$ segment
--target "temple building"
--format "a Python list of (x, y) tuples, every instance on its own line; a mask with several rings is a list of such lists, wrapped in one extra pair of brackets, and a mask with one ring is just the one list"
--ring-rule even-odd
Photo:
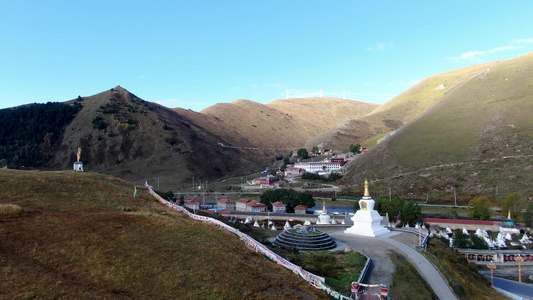
[(385, 234), (390, 231), (381, 225), (381, 222), (383, 218), (374, 208), (375, 202), (371, 197), (369, 191), (368, 185), (368, 181), (365, 180), (365, 185), (364, 194), (363, 198), (359, 202), (360, 208), (352, 218), (354, 225), (344, 231), (347, 234), (351, 234), (371, 237), (375, 237), (379, 235)]

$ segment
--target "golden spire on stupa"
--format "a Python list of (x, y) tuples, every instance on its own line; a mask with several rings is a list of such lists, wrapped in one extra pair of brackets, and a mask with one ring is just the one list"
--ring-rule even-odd
[(322, 213), (326, 214), (327, 212), (325, 204), (325, 201), (323, 201), (323, 208)]
[(370, 195), (368, 187), (368, 182), (369, 181), (365, 180), (365, 184), (364, 195), (362, 196), (366, 197), (370, 197)]

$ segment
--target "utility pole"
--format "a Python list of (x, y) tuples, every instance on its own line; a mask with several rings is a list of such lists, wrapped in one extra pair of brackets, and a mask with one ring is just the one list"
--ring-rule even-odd
[(456, 189), (454, 186), (454, 193), (455, 205), (457, 208), (457, 198), (456, 193)]

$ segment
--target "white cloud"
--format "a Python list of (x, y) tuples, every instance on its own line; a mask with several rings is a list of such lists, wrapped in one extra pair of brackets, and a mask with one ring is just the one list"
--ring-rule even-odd
[(143, 75), (139, 75), (138, 78), (141, 79), (145, 78), (145, 76)]
[(384, 50), (389, 49), (394, 47), (393, 43), (390, 42), (386, 43), (382, 43), (380, 42), (371, 47), (367, 47), (367, 50)]
[(516, 39), (511, 42), (514, 44), (531, 43), (533, 43), (533, 38), (527, 38), (525, 39)]
[(462, 54), (456, 57), (451, 57), (447, 59), (455, 61), (465, 61), (463, 60), (479, 62), (483, 61), (482, 57), (488, 54), (504, 51), (520, 49), (522, 47), (517, 44), (533, 43), (533, 37), (528, 39), (517, 39), (513, 40), (510, 44), (503, 46), (493, 48), (488, 50), (482, 51), (477, 50), (473, 51), (469, 51)]

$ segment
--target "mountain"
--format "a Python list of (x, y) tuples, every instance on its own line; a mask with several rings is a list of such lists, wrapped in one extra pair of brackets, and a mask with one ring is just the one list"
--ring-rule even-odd
[(311, 139), (318, 134), (325, 131), (339, 123), (354, 117), (366, 115), (380, 105), (327, 97), (313, 98), (283, 99), (274, 101), (265, 105), (249, 100), (239, 100), (228, 103), (220, 103), (204, 109), (201, 113), (221, 121), (254, 144), (261, 147), (288, 148), (301, 148)]
[(486, 64), (476, 65), (435, 75), (419, 82), (409, 89), (365, 115), (347, 120), (308, 141), (307, 146), (312, 147), (313, 145), (322, 144), (331, 149), (346, 149), (351, 144), (360, 143), (367, 147), (371, 147), (375, 145), (377, 141), (385, 135), (398, 129), (417, 117), (445, 95), (472, 77), (490, 68), (499, 62), (491, 62)]
[[(77, 107), (75, 114), (69, 114), (71, 119), (56, 125), (53, 121), (59, 113), (50, 116), (52, 125), (45, 127), (40, 126), (37, 121), (38, 114), (28, 115), (24, 107), (8, 109), (3, 112), (27, 121), (28, 125), (20, 130), (24, 136), (34, 136), (28, 129), (31, 124), (34, 131), (40, 131), (40, 136), (28, 139), (27, 146), (19, 145), (22, 138), (9, 132), (3, 132), (8, 136), (7, 143), (22, 148), (40, 149), (30, 153), (25, 161), (31, 164), (21, 165), (23, 160), (15, 155), (4, 158), (3, 163), (11, 168), (35, 167), (47, 170), (60, 170), (71, 169), (79, 146), (82, 151), (81, 160), (87, 170), (110, 174), (139, 184), (147, 180), (157, 180), (160, 186), (174, 188), (182, 183), (192, 181), (193, 176), (201, 180), (210, 180), (232, 175), (241, 175), (260, 170), (274, 161), (272, 157), (257, 151), (253, 152), (221, 147), (220, 145), (236, 142), (251, 144), (234, 132), (230, 140), (226, 140), (197, 124), (193, 113), (177, 112), (162, 106), (142, 100), (122, 87), (118, 86), (110, 90), (88, 97), (79, 97), (62, 105)], [(36, 161), (37, 153), (46, 153), (46, 158)], [(47, 128), (57, 129), (45, 139)], [(35, 105), (30, 105), (28, 109), (33, 109)]]
[[(529, 183), (533, 178), (533, 119), (531, 115), (533, 108), (533, 54), (528, 54), (511, 60), (495, 62), (469, 67), (438, 75), (418, 84), (398, 97), (395, 102), (385, 104), (365, 119), (378, 114), (388, 114), (393, 118), (406, 123), (399, 131), (348, 165), (345, 180), (350, 184), (361, 184), (368, 177), (376, 194), (389, 195), (389, 187), (392, 193), (407, 198), (427, 199), (453, 201), (455, 192), (461, 197), (467, 198), (481, 193), (500, 200), (513, 192), (532, 195), (533, 191)], [(392, 114), (405, 107), (407, 115), (414, 108), (408, 102), (418, 103), (410, 118), (402, 120)]]

